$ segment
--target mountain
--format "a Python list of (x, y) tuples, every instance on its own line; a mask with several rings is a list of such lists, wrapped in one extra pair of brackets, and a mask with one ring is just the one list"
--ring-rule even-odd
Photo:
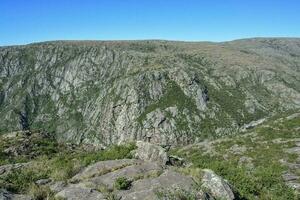
[(55, 134), (60, 141), (93, 144), (102, 146), (134, 140), (147, 140), (167, 145), (183, 145), (198, 142), (208, 138), (214, 138), (239, 133), (240, 130), (251, 127), (251, 123), (288, 110), (297, 110), (300, 106), (300, 38), (257, 38), (218, 43), (206, 42), (144, 41), (63, 41), (47, 42), (18, 46), (0, 47), (0, 132), (4, 133), (19, 130), (42, 130)]

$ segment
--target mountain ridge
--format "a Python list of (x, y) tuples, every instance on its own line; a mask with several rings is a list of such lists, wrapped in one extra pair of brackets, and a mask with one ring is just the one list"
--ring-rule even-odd
[(218, 43), (158, 41), (137, 41), (63, 42), (50, 42), (0, 48), (0, 60), (1, 96), (0, 100), (1, 132), (8, 132), (24, 128), (22, 121), (32, 129), (43, 129), (56, 134), (61, 140), (79, 143), (92, 143), (98, 145), (106, 145), (123, 142), (129, 140), (146, 139), (165, 144), (186, 144), (212, 137), (218, 137), (236, 133), (243, 125), (279, 112), (299, 108), (300, 104), (300, 77), (299, 73), (300, 59), (300, 39), (265, 39), (261, 38)]
[(127, 42), (164, 42), (185, 43), (199, 43), (197, 44), (205, 43), (220, 44), (225, 43), (229, 43), (238, 41), (265, 40), (273, 39), (278, 40), (300, 40), (300, 37), (279, 37), (273, 36), (275, 37), (251, 37), (247, 38), (235, 39), (223, 41), (212, 41), (206, 40), (208, 41), (202, 40), (182, 40), (162, 39), (133, 39), (125, 40), (127, 39), (111, 40), (88, 40), (90, 39), (84, 40), (63, 40), (57, 39), (59, 40), (49, 40), (32, 42), (24, 44), (20, 44), (6, 45), (0, 46), (0, 48), (12, 47), (16, 47), (32, 45), (46, 44), (53, 43), (86, 43), (84, 42), (91, 43), (101, 43), (105, 42), (109, 43), (111, 42), (115, 43), (122, 42), (126, 43)]

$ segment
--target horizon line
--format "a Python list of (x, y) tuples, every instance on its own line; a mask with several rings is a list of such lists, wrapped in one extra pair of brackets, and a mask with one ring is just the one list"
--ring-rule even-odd
[(171, 42), (200, 43), (223, 43), (237, 41), (243, 40), (260, 39), (300, 39), (300, 36), (291, 36), (293, 37), (287, 36), (259, 36), (257, 37), (251, 37), (239, 38), (227, 40), (220, 41), (216, 41), (210, 40), (212, 41), (206, 40), (186, 40), (166, 39), (116, 39), (67, 39), (63, 39), (45, 40), (35, 41), (27, 43), (19, 44), (0, 45), (1, 48), (4, 47), (25, 46), (45, 43), (66, 42), (136, 42), (151, 41), (156, 42), (154, 41), (161, 42)]

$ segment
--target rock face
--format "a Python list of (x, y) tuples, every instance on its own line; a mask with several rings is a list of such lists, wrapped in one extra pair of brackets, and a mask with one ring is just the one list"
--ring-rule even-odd
[(184, 144), (196, 142), (211, 136), (221, 136), (234, 133), (245, 124), (263, 118), (272, 113), (300, 107), (300, 84), (299, 80), (300, 50), (300, 39), (252, 39), (222, 43), (196, 43), (156, 41), (110, 42), (48, 42), (23, 46), (0, 47), (0, 132), (11, 132), (16, 130), (39, 129), (55, 133), (60, 140), (74, 142), (107, 145), (132, 140), (145, 140), (150, 137), (151, 142), (158, 142), (162, 144)]
[(221, 177), (217, 175), (211, 170), (205, 169), (203, 172), (202, 186), (212, 193), (212, 195), (218, 199), (231, 200), (232, 200), (235, 198), (233, 193), (228, 183), (224, 181)]
[(146, 142), (140, 141), (136, 141), (137, 149), (135, 152), (135, 157), (141, 160), (146, 161), (156, 162), (160, 164), (165, 165), (169, 160), (169, 158), (165, 149), (157, 145)]

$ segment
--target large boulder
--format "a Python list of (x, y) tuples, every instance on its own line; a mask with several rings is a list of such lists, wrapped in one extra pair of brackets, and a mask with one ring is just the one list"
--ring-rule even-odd
[(165, 149), (157, 145), (146, 142), (141, 141), (137, 141), (136, 143), (137, 149), (135, 152), (135, 157), (141, 160), (146, 161), (150, 161), (159, 163), (163, 165), (165, 165), (168, 161), (169, 159), (167, 153)]
[(214, 198), (219, 199), (227, 200), (231, 200), (235, 199), (234, 194), (231, 189), (230, 185), (223, 179), (212, 171), (213, 170), (205, 169), (203, 171), (202, 183), (202, 187), (208, 190), (208, 192), (210, 192)]

